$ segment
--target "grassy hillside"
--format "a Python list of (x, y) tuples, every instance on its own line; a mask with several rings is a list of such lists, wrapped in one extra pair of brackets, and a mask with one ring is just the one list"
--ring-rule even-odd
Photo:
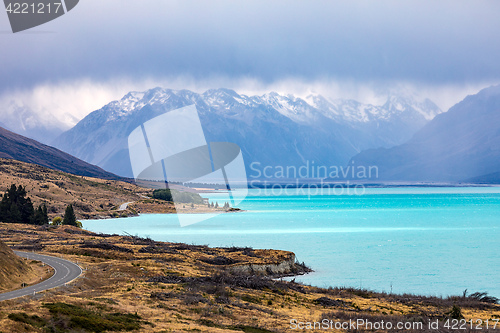
[[(192, 207), (190, 203), (176, 208), (172, 202), (149, 198), (152, 196), (153, 190), (122, 181), (108, 180), (74, 175), (50, 169), (34, 164), (26, 163), (14, 160), (0, 158), (0, 194), (4, 193), (12, 184), (26, 186), (27, 195), (32, 201), (35, 207), (43, 203), (47, 205), (49, 217), (62, 216), (68, 204), (72, 204), (78, 219), (93, 219), (131, 216), (140, 213), (207, 213), (216, 211), (221, 212), (229, 210), (222, 208), (208, 208), (206, 204), (195, 203)], [(124, 210), (119, 210), (120, 205), (124, 203), (132, 203)], [(194, 196), (200, 200), (200, 195), (193, 193), (187, 193), (187, 195)], [(186, 189), (176, 184), (175, 188), (184, 190)]]
[(51, 275), (51, 271), (47, 271), (47, 267), (43, 268), (38, 262), (28, 261), (17, 256), (5, 243), (0, 240), (0, 291), (12, 290), (20, 288), (23, 284), (27, 285), (39, 282), (40, 277), (45, 278)]
[(0, 193), (4, 192), (13, 184), (25, 186), (28, 194), (35, 206), (45, 202), (49, 211), (49, 217), (62, 216), (67, 205), (72, 203), (78, 218), (103, 218), (118, 214), (135, 215), (134, 211), (128, 210), (121, 212), (116, 212), (120, 204), (139, 200), (152, 191), (123, 181), (107, 180), (73, 175), (59, 171), (52, 170), (35, 164), (31, 164), (18, 161), (0, 158)]
[(0, 290), (4, 290), (10, 288), (19, 283), (22, 278), (26, 275), (31, 275), (32, 273), (31, 267), (26, 264), (24, 260), (14, 254), (12, 250), (8, 247), (0, 240)]
[(121, 177), (115, 175), (66, 153), (53, 147), (46, 145), (34, 140), (17, 134), (0, 127), (0, 157), (3, 158), (18, 160), (43, 166), (56, 170), (67, 172), (78, 175), (108, 179), (120, 179)]

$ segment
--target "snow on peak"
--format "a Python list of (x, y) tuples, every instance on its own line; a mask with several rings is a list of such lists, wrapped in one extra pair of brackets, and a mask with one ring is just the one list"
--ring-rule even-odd
[(272, 107), (281, 114), (297, 122), (308, 123), (317, 119), (318, 115), (320, 114), (315, 107), (310, 104), (305, 100), (295, 96), (291, 94), (283, 95), (276, 92), (271, 92), (260, 97), (261, 103), (264, 103)]
[(130, 92), (121, 99), (118, 103), (118, 104), (122, 110), (127, 112), (130, 111), (135, 108), (138, 103), (144, 98), (145, 92), (140, 92), (132, 91), (134, 92)]
[(121, 100), (112, 102), (106, 106), (112, 111), (108, 116), (109, 120), (123, 117), (130, 113), (140, 109), (147, 105), (157, 105), (170, 104), (181, 107), (185, 105), (201, 102), (216, 112), (221, 112), (227, 114), (233, 114), (236, 118), (244, 110), (249, 108), (260, 107), (264, 110), (271, 108), (288, 118), (299, 123), (311, 123), (326, 117), (338, 122), (361, 123), (382, 120), (387, 121), (394, 117), (407, 116), (424, 118), (427, 122), (442, 111), (430, 100), (417, 97), (407, 92), (389, 95), (384, 105), (365, 104), (351, 99), (342, 99), (330, 100), (318, 94), (312, 94), (303, 99), (290, 94), (282, 94), (275, 92), (270, 92), (261, 96), (251, 96), (241, 95), (233, 90), (224, 88), (208, 90), (201, 95), (187, 90), (177, 90), (165, 89), (157, 87), (143, 92), (132, 91), (125, 95)]
[(428, 121), (432, 120), (435, 116), (442, 112), (440, 108), (428, 98), (421, 98), (420, 96), (414, 95), (403, 94), (401, 95), (390, 95), (387, 100), (383, 107), (391, 112), (396, 114), (406, 112), (415, 112), (420, 115), (426, 120)]

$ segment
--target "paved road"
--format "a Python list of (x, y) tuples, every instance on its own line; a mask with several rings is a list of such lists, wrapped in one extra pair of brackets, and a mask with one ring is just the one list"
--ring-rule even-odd
[(43, 262), (54, 269), (54, 275), (48, 279), (38, 284), (28, 287), (0, 294), (0, 301), (12, 299), (28, 295), (33, 295), (36, 293), (46, 290), (62, 286), (78, 277), (82, 274), (81, 268), (76, 264), (67, 260), (56, 257), (48, 256), (29, 252), (13, 251), (18, 255), (22, 257)]
[(118, 211), (121, 211), (126, 210), (129, 204), (133, 203), (135, 202), (129, 202), (121, 204), (119, 208), (118, 207)]

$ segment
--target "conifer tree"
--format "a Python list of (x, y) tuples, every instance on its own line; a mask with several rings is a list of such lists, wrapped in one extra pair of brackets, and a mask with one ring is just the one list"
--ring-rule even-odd
[(36, 225), (41, 225), (48, 224), (49, 221), (47, 213), (47, 209), (45, 205), (45, 203), (43, 206), (41, 205), (36, 209), (33, 216), (32, 223)]
[(33, 206), (31, 202), (30, 198), (26, 198), (26, 192), (25, 188), (20, 185), (18, 187), (13, 183), (6, 193), (2, 196), (2, 200), (0, 202), (0, 221), (11, 223), (32, 223), (34, 212)]
[(65, 215), (64, 213), (64, 215), (62, 224), (65, 225), (78, 226), (72, 205), (71, 204), (66, 207)]

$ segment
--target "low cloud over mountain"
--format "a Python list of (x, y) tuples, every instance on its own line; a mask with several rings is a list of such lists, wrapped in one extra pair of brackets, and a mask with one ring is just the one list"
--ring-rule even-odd
[(477, 95), (468, 96), (462, 101), (454, 106), (447, 112), (439, 115), (415, 134), (407, 143), (391, 148), (383, 148), (367, 150), (352, 158), (353, 162), (358, 165), (377, 165), (379, 169), (379, 175), (382, 180), (405, 181), (476, 181), (483, 182), (498, 181), (498, 173), (500, 169), (500, 86), (495, 86), (481, 90)]
[(272, 92), (261, 96), (246, 96), (227, 89), (212, 89), (200, 95), (191, 91), (156, 88), (143, 92), (130, 92), (120, 100), (112, 102), (88, 115), (73, 128), (60, 136), (53, 142), (55, 146), (90, 163), (98, 165), (111, 172), (124, 176), (132, 176), (127, 145), (127, 137), (134, 128), (162, 113), (192, 104), (196, 105), (208, 142), (227, 141), (236, 143), (241, 147), (247, 166), (256, 161), (262, 166), (290, 165), (297, 166), (303, 165), (308, 161), (313, 161), (318, 165), (345, 165), (354, 154), (366, 149), (380, 147), (390, 147), (403, 142), (441, 111), (433, 102), (427, 99), (417, 100), (409, 96), (392, 96), (381, 106), (363, 104), (353, 100), (340, 100), (330, 101), (319, 95), (312, 95), (304, 99)]

